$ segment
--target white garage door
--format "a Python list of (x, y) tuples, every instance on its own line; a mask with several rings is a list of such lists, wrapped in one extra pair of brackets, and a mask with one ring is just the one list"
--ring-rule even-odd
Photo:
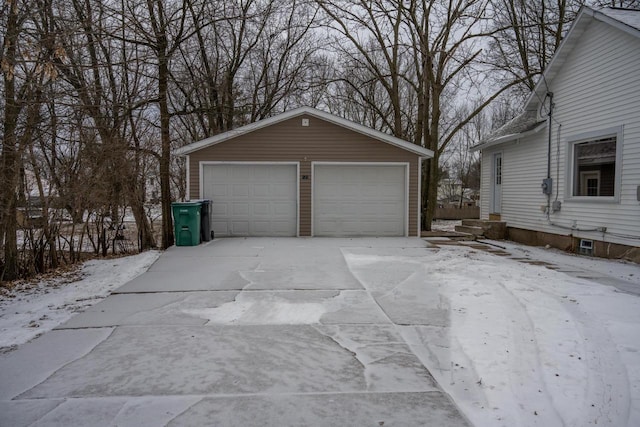
[(297, 236), (297, 165), (249, 164), (215, 164), (213, 165), (203, 165), (203, 197), (212, 200), (211, 226), (216, 236)]
[(406, 166), (390, 165), (316, 165), (314, 169), (313, 190), (313, 215), (314, 235), (319, 236), (404, 236), (406, 232)]

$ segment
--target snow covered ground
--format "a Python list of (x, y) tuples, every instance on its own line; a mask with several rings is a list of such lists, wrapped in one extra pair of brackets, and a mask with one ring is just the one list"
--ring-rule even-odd
[(76, 313), (82, 311), (108, 296), (112, 290), (116, 289), (144, 272), (161, 254), (157, 251), (149, 251), (137, 255), (119, 258), (91, 260), (83, 264), (79, 271), (70, 272), (60, 277), (45, 280), (33, 285), (19, 286), (8, 295), (0, 296), (0, 351), (7, 350), (24, 343), (43, 333), (52, 329), (71, 318)]
[[(319, 331), (337, 331), (332, 338), (372, 370), (375, 366), (375, 346), (356, 345), (355, 339), (340, 332), (342, 324), (383, 326), (388, 335), (399, 335), (475, 426), (640, 426), (640, 267), (635, 264), (567, 255), (559, 251), (528, 247), (507, 242), (489, 242), (505, 248), (504, 257), (474, 248), (473, 244), (443, 244), (436, 247), (400, 246), (410, 238), (385, 247), (382, 239), (371, 241), (351, 239), (336, 254), (363, 289), (355, 292), (355, 283), (341, 290), (299, 290), (321, 282), (336, 283), (343, 277), (325, 266), (341, 261), (332, 257), (320, 258), (314, 244), (328, 245), (333, 239), (290, 239), (300, 252), (289, 255), (312, 261), (307, 271), (279, 270), (277, 275), (267, 267), (284, 262), (282, 253), (270, 252), (273, 259), (255, 256), (264, 250), (248, 239), (241, 263), (256, 262), (255, 267), (239, 269), (238, 288), (225, 284), (225, 292), (213, 292), (222, 299), (214, 307), (193, 293), (136, 294), (146, 286), (162, 289), (161, 277), (168, 275), (164, 270), (142, 276), (129, 291), (138, 298), (165, 298), (146, 308), (119, 306), (118, 310), (133, 310), (130, 316), (109, 324), (137, 325), (155, 319), (205, 320), (214, 332), (217, 326), (240, 325), (309, 325)], [(152, 252), (132, 257), (90, 262), (83, 267), (83, 280), (46, 291), (44, 286), (18, 293), (13, 299), (0, 301), (0, 348), (18, 344), (56, 325), (149, 267), (159, 254)], [(179, 264), (200, 265), (203, 260), (194, 257), (206, 248), (184, 249), (163, 260), (171, 271)], [(234, 268), (233, 249), (225, 251), (225, 263), (219, 265), (219, 278), (227, 277), (221, 270)], [(214, 286), (208, 282), (189, 279), (187, 285), (198, 287)], [(48, 380), (66, 384), (63, 372)], [(551, 268), (527, 263), (532, 260), (553, 264)], [(88, 321), (91, 313), (85, 312), (77, 322)], [(143, 331), (139, 328), (122, 328), (126, 331)], [(120, 294), (118, 302), (132, 296)], [(272, 241), (266, 239), (259, 242), (265, 246)], [(41, 325), (36, 328), (28, 327), (33, 322)], [(372, 375), (382, 385), (387, 383)]]
[(455, 226), (457, 225), (461, 225), (463, 221), (459, 220), (434, 220), (432, 223), (432, 230), (445, 231), (450, 232), (454, 232), (455, 230)]
[[(450, 325), (439, 328), (410, 326), (404, 328), (405, 341), (415, 344), (413, 350), (420, 353), (420, 343), (427, 349), (420, 359), (476, 426), (640, 426), (640, 298), (590, 280), (576, 278), (564, 273), (460, 246), (445, 246), (426, 260), (430, 282), (437, 283), (442, 305), (450, 312)], [(530, 259), (545, 259), (557, 265), (608, 273), (640, 289), (640, 268), (635, 264), (573, 256), (554, 251), (500, 242), (517, 257), (527, 254)]]

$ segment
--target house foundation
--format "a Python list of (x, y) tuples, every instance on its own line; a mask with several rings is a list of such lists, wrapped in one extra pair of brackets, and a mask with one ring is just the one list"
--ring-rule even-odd
[(506, 223), (501, 221), (487, 220), (462, 219), (462, 225), (454, 227), (456, 231), (473, 235), (479, 238), (485, 238), (495, 240), (504, 240), (507, 236), (506, 227)]
[[(580, 253), (580, 243), (582, 239), (574, 236), (562, 235), (518, 228), (508, 227), (506, 229), (508, 240), (532, 246), (548, 246), (569, 252), (576, 253)], [(593, 240), (592, 251), (591, 255), (597, 257), (612, 259), (623, 259), (638, 263), (640, 263), (640, 248), (631, 246), (607, 242), (597, 240)]]

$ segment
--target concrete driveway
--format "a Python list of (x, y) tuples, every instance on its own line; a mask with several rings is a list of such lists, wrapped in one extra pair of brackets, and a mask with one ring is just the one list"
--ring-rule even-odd
[(435, 292), (424, 292), (429, 280), (421, 258), (430, 250), (421, 239), (302, 239), (239, 238), (218, 240), (196, 247), (171, 248), (143, 275), (123, 286), (113, 295), (49, 333), (0, 358), (0, 425), (79, 425), (294, 426), (341, 425), (364, 426), (468, 426), (467, 422), (420, 361), (431, 356), (426, 344), (409, 331), (414, 327), (439, 329), (448, 324), (448, 309)]

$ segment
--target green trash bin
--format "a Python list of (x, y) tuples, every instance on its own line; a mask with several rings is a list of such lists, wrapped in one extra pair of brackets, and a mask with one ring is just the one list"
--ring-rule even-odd
[(171, 204), (174, 221), (174, 229), (176, 246), (196, 246), (200, 243), (201, 211), (201, 202), (175, 202)]

